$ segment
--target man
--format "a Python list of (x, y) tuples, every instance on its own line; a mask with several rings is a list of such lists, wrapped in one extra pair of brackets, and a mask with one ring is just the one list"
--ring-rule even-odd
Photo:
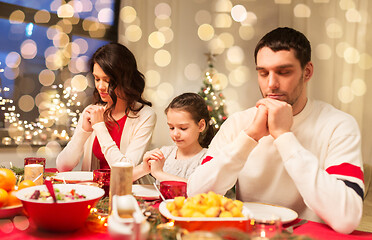
[(293, 209), (303, 218), (315, 221), (323, 221), (328, 224), (336, 231), (343, 233), (350, 233), (358, 226), (362, 214), (364, 189), (359, 126), (352, 117), (324, 102), (312, 100), (307, 97), (307, 85), (313, 74), (313, 65), (311, 61), (311, 45), (303, 34), (291, 28), (277, 28), (264, 36), (256, 46), (255, 57), (259, 85), (263, 98), (258, 101), (255, 107), (231, 115), (223, 125), (211, 143), (205, 163), (196, 169), (188, 181), (188, 195), (192, 196), (198, 193), (212, 191), (223, 194), (236, 184), (237, 199), (244, 201), (254, 201), (280, 205)]

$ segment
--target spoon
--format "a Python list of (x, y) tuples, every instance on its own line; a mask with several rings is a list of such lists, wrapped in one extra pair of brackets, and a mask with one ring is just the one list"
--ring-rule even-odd
[(152, 184), (154, 185), (156, 189), (163, 201), (165, 201), (166, 200), (158, 188), (155, 182)]
[(34, 182), (36, 182), (43, 174), (44, 173), (40, 173), (33, 181)]
[(51, 177), (47, 177), (44, 182), (47, 188), (53, 199), (54, 203), (57, 203), (57, 199), (56, 198), (55, 193), (52, 182), (50, 178)]

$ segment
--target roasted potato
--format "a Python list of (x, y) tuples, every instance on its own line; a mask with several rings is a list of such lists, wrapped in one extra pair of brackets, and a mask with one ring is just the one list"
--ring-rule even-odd
[(166, 207), (172, 215), (179, 217), (192, 217), (196, 218), (205, 217), (245, 217), (242, 213), (243, 206), (243, 202), (238, 200), (234, 200), (227, 198), (223, 196), (210, 191), (211, 192), (199, 194), (192, 197), (186, 199), (183, 197), (175, 197), (174, 202), (167, 202)]

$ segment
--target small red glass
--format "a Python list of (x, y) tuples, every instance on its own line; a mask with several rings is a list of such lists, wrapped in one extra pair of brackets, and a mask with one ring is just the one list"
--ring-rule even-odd
[(24, 166), (31, 164), (39, 164), (43, 165), (43, 169), (45, 172), (46, 159), (41, 157), (28, 157), (24, 158)]
[(162, 195), (163, 195), (165, 199), (173, 199), (178, 196), (185, 196), (183, 197), (187, 198), (187, 184), (186, 182), (178, 181), (162, 181), (160, 184), (160, 191)]
[(97, 183), (105, 192), (104, 198), (109, 196), (110, 183), (110, 179), (111, 169), (95, 169), (97, 170), (93, 170), (93, 181)]

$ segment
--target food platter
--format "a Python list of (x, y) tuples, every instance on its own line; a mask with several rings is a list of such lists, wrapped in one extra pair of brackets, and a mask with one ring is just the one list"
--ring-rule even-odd
[(135, 184), (133, 185), (132, 186), (132, 192), (135, 197), (138, 197), (145, 200), (154, 200), (159, 199), (159, 194), (153, 185), (145, 185)]
[(69, 172), (61, 172), (57, 173), (54, 177), (54, 180), (69, 183), (73, 183), (88, 182), (93, 181), (93, 172), (87, 171), (71, 171)]
[(242, 212), (245, 217), (225, 217), (227, 218), (213, 217), (210, 218), (206, 217), (205, 218), (179, 217), (173, 216), (166, 207), (166, 203), (170, 201), (174, 201), (172, 198), (171, 200), (167, 200), (160, 203), (159, 208), (160, 213), (165, 217), (170, 220), (174, 220), (175, 224), (190, 231), (201, 230), (211, 231), (212, 230), (224, 228), (235, 228), (239, 229), (243, 231), (247, 231), (250, 227), (249, 221), (251, 214), (250, 210), (244, 206)]
[(0, 219), (3, 218), (9, 218), (14, 216), (20, 213), (21, 212), (23, 207), (22, 204), (19, 204), (19, 205), (4, 207), (0, 208)]
[(294, 210), (284, 207), (281, 206), (262, 203), (254, 202), (244, 202), (244, 206), (248, 208), (251, 212), (253, 217), (264, 214), (269, 214), (274, 215), (280, 217), (283, 224), (288, 223), (296, 219), (297, 219), (298, 215)]

